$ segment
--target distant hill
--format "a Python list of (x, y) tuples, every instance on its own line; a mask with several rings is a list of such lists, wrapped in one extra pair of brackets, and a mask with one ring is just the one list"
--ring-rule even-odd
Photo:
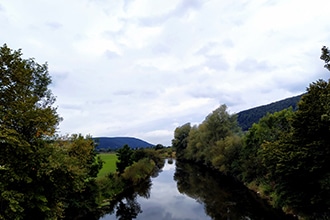
[(238, 116), (238, 122), (243, 131), (247, 131), (252, 125), (253, 123), (257, 123), (260, 119), (268, 113), (272, 113), (280, 111), (290, 107), (294, 108), (292, 109), (296, 111), (298, 107), (297, 104), (301, 98), (303, 94), (289, 98), (284, 99), (273, 103), (257, 107), (242, 111), (237, 114)]
[(139, 148), (144, 148), (153, 147), (154, 145), (140, 139), (132, 137), (95, 137), (97, 138), (93, 138), (96, 144), (96, 150), (99, 151), (105, 151), (114, 150), (118, 149), (122, 147), (126, 144), (130, 147), (134, 149)]

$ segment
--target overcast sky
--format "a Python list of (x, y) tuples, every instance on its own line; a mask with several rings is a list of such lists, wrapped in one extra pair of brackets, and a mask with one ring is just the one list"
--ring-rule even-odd
[(40, 64), (47, 62), (53, 82), (51, 89), (57, 100), (58, 112), (63, 118), (58, 130), (60, 134), (80, 133), (84, 135), (89, 134), (94, 137), (105, 136), (128, 136), (140, 138), (154, 144), (170, 145), (175, 128), (187, 122), (194, 124), (202, 122), (206, 116), (222, 104), (226, 104), (231, 114), (257, 106), (266, 104), (303, 93), (311, 82), (321, 79), (329, 79), (329, 73), (323, 67), (324, 63), (319, 59), (322, 45), (330, 46), (330, 0), (324, 0), (170, 0), (47, 0), (0, 0), (0, 40), (1, 46), (5, 43), (14, 50), (21, 48), (25, 58), (34, 58)]

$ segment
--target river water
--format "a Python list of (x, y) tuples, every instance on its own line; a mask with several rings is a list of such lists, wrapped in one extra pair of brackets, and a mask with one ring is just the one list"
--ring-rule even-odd
[(268, 206), (266, 202), (258, 198), (255, 193), (248, 190), (239, 183), (230, 178), (195, 165), (166, 160), (165, 165), (159, 173), (143, 184), (138, 188), (124, 196), (113, 205), (113, 210), (108, 214), (100, 218), (100, 220), (114, 220), (118, 219), (125, 220), (133, 219), (150, 220), (206, 220), (210, 219), (221, 220), (233, 220), (252, 219), (256, 220), (267, 219), (277, 219), (282, 220), (295, 218), (285, 215), (279, 210), (275, 210)]

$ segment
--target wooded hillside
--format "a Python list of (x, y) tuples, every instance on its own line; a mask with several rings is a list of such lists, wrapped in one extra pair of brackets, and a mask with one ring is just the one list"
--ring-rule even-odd
[(237, 120), (238, 120), (239, 125), (242, 129), (243, 131), (247, 131), (252, 125), (253, 123), (257, 123), (260, 119), (268, 113), (274, 113), (290, 107), (295, 111), (296, 109), (297, 111), (297, 105), (303, 94), (296, 96), (289, 98), (288, 98), (275, 102), (265, 105), (260, 106), (246, 110), (242, 111), (237, 114), (238, 116)]

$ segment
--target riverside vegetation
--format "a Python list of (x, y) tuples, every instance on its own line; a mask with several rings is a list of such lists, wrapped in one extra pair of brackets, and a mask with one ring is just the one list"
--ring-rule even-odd
[[(5, 43), (0, 49), (0, 202), (0, 219), (78, 219), (88, 216), (93, 219), (109, 207), (111, 201), (133, 187), (144, 183), (161, 168), (164, 162), (163, 157), (174, 155), (169, 148), (145, 149), (133, 151), (127, 145), (117, 151), (116, 172), (99, 174), (103, 164), (101, 157), (95, 151), (95, 143), (90, 136), (75, 135), (58, 137), (55, 132), (61, 119), (53, 105), (56, 100), (48, 87), (51, 83), (47, 64), (37, 64), (34, 59), (23, 59), (21, 50), (13, 51)], [(267, 115), (254, 125), (245, 134), (238, 125), (236, 115), (228, 113), (226, 105), (222, 105), (207, 116), (200, 125), (192, 126), (188, 123), (175, 129), (172, 143), (178, 160), (187, 160), (219, 171), (226, 175), (231, 175), (258, 192), (274, 206), (307, 219), (329, 219), (330, 195), (330, 172), (328, 168), (330, 164), (330, 81), (319, 80), (311, 84), (299, 102), (297, 110), (287, 109)], [(330, 61), (328, 49), (323, 46), (321, 59), (325, 61), (328, 70)]]
[(57, 113), (57, 109), (53, 106), (55, 98), (48, 87), (51, 83), (47, 64), (37, 64), (34, 59), (23, 59), (21, 50), (14, 51), (5, 44), (0, 48), (0, 192), (0, 219), (76, 219), (97, 214), (105, 201), (119, 194), (131, 186), (149, 177), (155, 169), (161, 167), (161, 161), (160, 154), (154, 150), (143, 150), (132, 152), (127, 146), (118, 151), (117, 172), (101, 177), (97, 177), (103, 163), (100, 156), (96, 154), (94, 140), (89, 136), (85, 137), (79, 134), (61, 137), (57, 136), (55, 132), (61, 119)]
[[(330, 219), (330, 213), (330, 93), (330, 81), (319, 80), (310, 84), (298, 104), (298, 108), (295, 112), (290, 108), (264, 116), (245, 133), (243, 133), (237, 122), (237, 115), (228, 113), (226, 105), (222, 105), (207, 116), (201, 124), (193, 126), (188, 123), (176, 128), (172, 144), (176, 151), (177, 159), (183, 161), (191, 161), (234, 177), (245, 184), (250, 188), (258, 192), (260, 196), (267, 199), (275, 208), (281, 208), (287, 213), (292, 213), (304, 219)], [(328, 49), (323, 46), (321, 58), (326, 63), (325, 67), (330, 70), (329, 66), (330, 58)]]

